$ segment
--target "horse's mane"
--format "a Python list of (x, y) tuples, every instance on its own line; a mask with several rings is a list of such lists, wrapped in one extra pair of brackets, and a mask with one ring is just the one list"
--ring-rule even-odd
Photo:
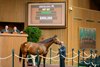
[(44, 40), (37, 43), (46, 43), (50, 42), (53, 38), (57, 37), (57, 35), (54, 35), (54, 36)]

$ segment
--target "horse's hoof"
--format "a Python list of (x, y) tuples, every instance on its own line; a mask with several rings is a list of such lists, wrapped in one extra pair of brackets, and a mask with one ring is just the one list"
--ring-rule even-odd
[(33, 66), (33, 63), (27, 63), (28, 66)]

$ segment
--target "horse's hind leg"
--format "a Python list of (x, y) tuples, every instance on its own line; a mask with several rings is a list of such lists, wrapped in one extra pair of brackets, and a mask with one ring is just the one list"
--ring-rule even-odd
[(23, 59), (23, 62), (22, 67), (25, 67), (25, 59)]
[[(23, 60), (22, 67), (25, 67), (25, 60), (24, 58)], [(25, 58), (26, 58), (27, 54), (26, 52), (23, 56)]]

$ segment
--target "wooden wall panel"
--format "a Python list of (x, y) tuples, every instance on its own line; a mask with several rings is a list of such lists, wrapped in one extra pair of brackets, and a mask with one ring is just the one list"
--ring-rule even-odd
[(100, 16), (100, 11), (92, 10), (84, 8), (77, 7), (73, 7), (73, 16), (79, 18), (84, 19), (88, 19), (96, 21), (99, 20)]
[[(12, 66), (12, 56), (9, 55), (12, 55), (12, 49), (14, 49), (14, 53), (18, 56), (19, 55), (19, 49), (20, 49), (20, 46), (23, 43), (27, 41), (27, 35), (26, 34), (0, 34), (0, 58), (6, 58), (6, 59), (4, 59), (2, 60), (0, 59), (0, 67), (11, 67)], [(19, 63), (19, 60), (18, 57), (14, 56), (14, 62), (15, 62), (14, 65), (15, 67), (22, 67), (22, 63)], [(10, 58), (8, 56), (10, 56)], [(8, 58), (7, 58), (8, 57)]]
[[(12, 22), (27, 22), (26, 19), (27, 21), (27, 17), (25, 16), (27, 16), (26, 11), (27, 13), (27, 2), (63, 2), (66, 0), (51, 0), (53, 1), (49, 0), (0, 0), (0, 21), (5, 21)], [(26, 17), (26, 18), (25, 19), (25, 17)]]
[[(0, 9), (1, 7), (0, 14), (0, 20), (6, 20), (6, 19), (10, 21), (12, 20), (12, 17), (14, 21), (14, 16), (15, 10), (12, 8), (14, 8), (14, 4), (13, 0), (10, 1), (12, 2), (9, 2), (9, 0), (4, 1), (2, 0), (0, 3)], [(13, 10), (12, 11), (12, 9), (13, 9)]]
[(86, 8), (90, 8), (90, 0), (73, 0), (73, 6), (81, 7)]
[[(14, 39), (11, 37), (11, 38), (4, 36), (5, 37), (0, 36), (0, 58), (4, 58), (10, 56), (12, 51), (12, 49), (10, 49), (14, 46), (12, 45), (10, 45), (14, 43), (10, 40)], [(4, 67), (8, 66), (11, 67), (12, 60), (11, 57), (9, 58), (4, 60), (0, 60), (0, 67)], [(9, 43), (11, 44), (8, 44)], [(9, 46), (8, 47), (8, 45), (9, 45)]]
[[(72, 48), (74, 48), (76, 53), (78, 49), (79, 51), (80, 47), (79, 30), (80, 27), (91, 28), (96, 28), (96, 48), (99, 52), (98, 51), (98, 55), (100, 55), (100, 44), (99, 46), (100, 42), (99, 43), (100, 39), (99, 37), (100, 37), (99, 33), (100, 35), (100, 30), (99, 32), (100, 27), (100, 23), (98, 23), (99, 21), (100, 16), (100, 12), (98, 11), (91, 10), (83, 8), (77, 7), (73, 7), (73, 10), (69, 12), (71, 13), (67, 13), (69, 14), (69, 18), (68, 16), (70, 24), (69, 22), (68, 24), (68, 52), (69, 54), (72, 50)], [(85, 49), (88, 51), (89, 53), (89, 49)], [(70, 54), (69, 58), (71, 56)], [(86, 21), (89, 20), (91, 21)], [(70, 62), (69, 65), (71, 64)]]
[(0, 4), (0, 9), (1, 7), (0, 14), (0, 21), (4, 21), (13, 22), (23, 22), (24, 20), (24, 19), (25, 13), (24, 15), (25, 11), (24, 8), (25, 10), (24, 4), (24, 0), (9, 0), (3, 1), (5, 0), (0, 0), (1, 1)]

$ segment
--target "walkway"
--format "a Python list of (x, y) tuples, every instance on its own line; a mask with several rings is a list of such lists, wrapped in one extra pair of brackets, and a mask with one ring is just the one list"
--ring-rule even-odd
[[(46, 64), (46, 67), (59, 67), (59, 65), (52, 64), (50, 65), (51, 64)], [(36, 66), (26, 66), (29, 67), (38, 67)], [(41, 67), (43, 67), (42, 63), (40, 66)], [(73, 67), (71, 66), (65, 66), (68, 67)]]

